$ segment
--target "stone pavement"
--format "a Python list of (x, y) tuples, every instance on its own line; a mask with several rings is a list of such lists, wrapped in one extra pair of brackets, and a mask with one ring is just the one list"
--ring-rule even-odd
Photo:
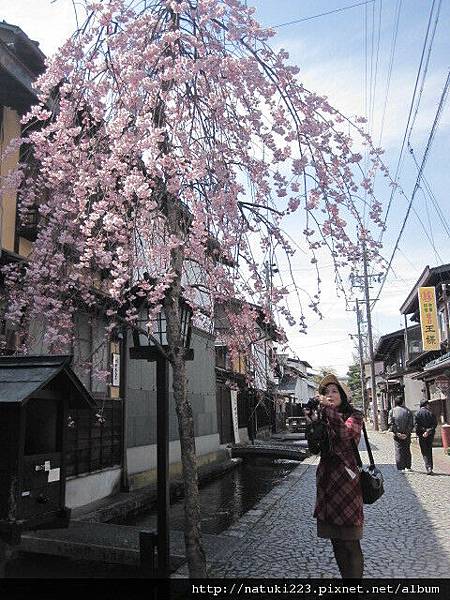
[[(422, 459), (419, 450), (413, 447), (413, 473), (400, 473), (395, 469), (392, 437), (388, 434), (369, 432), (375, 460), (385, 476), (385, 495), (372, 506), (365, 506), (365, 530), (362, 545), (365, 556), (365, 577), (448, 577), (450, 573), (450, 468), (445, 475), (437, 464), (435, 477), (425, 475)], [(316, 522), (312, 515), (315, 497), (315, 474), (318, 458), (312, 457), (293, 470), (286, 480), (271, 491), (257, 506), (221, 535), (230, 537), (236, 542), (209, 556), (210, 576), (225, 577), (297, 577), (301, 578), (316, 577), (324, 578), (339, 577), (329, 541), (318, 539), (316, 533)], [(367, 462), (367, 452), (361, 451), (363, 462)], [(187, 576), (182, 568), (177, 576)]]

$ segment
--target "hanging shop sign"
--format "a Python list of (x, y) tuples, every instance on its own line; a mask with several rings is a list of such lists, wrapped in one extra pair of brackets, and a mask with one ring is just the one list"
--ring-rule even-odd
[(238, 420), (238, 413), (237, 402), (238, 402), (237, 398), (238, 394), (237, 390), (231, 390), (230, 394), (231, 406), (232, 419), (233, 427), (234, 439), (234, 443), (240, 443), (239, 429)]
[(117, 386), (117, 388), (120, 384), (120, 354), (114, 353), (112, 355), (112, 380), (111, 382), (113, 386)]
[(431, 351), (440, 350), (440, 334), (438, 325), (435, 287), (420, 287), (418, 293), (420, 312), (420, 318), (423, 347), (424, 351)]

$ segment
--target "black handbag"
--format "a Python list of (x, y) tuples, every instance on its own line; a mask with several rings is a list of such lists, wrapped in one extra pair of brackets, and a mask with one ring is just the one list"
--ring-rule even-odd
[(360, 474), (363, 502), (365, 504), (372, 504), (384, 494), (384, 479), (382, 474), (375, 464), (366, 429), (363, 422), (363, 432), (370, 463), (368, 467), (363, 467), (359, 451), (355, 442), (353, 441), (354, 450)]

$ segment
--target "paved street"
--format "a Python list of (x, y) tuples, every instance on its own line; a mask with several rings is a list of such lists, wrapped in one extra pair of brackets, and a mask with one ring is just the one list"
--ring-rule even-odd
[[(394, 464), (391, 435), (371, 432), (375, 461), (380, 465), (385, 477), (385, 496), (372, 506), (365, 507), (366, 526), (362, 544), (366, 562), (365, 577), (448, 577), (450, 572), (450, 512), (449, 508), (450, 488), (450, 467), (446, 474), (436, 465), (436, 476), (425, 476), (421, 455), (417, 448), (413, 448), (413, 473), (398, 473)], [(252, 510), (230, 529), (222, 534), (239, 539), (239, 543), (216, 555), (211, 566), (211, 574), (220, 577), (340, 577), (333, 559), (330, 541), (318, 539), (315, 530), (316, 521), (312, 516), (315, 494), (315, 476), (317, 457), (306, 461), (291, 473), (287, 479), (270, 493)], [(441, 462), (450, 464), (450, 458), (442, 457)], [(364, 461), (368, 454), (364, 451), (362, 455)]]

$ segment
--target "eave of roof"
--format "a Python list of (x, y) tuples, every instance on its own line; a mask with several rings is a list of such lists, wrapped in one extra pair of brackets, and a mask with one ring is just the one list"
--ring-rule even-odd
[(402, 329), (381, 336), (376, 347), (374, 359), (380, 361), (381, 361), (385, 358), (396, 343), (401, 341), (404, 337), (404, 329)]
[(437, 276), (441, 276), (445, 273), (448, 273), (447, 278), (450, 278), (450, 263), (431, 268), (426, 266), (416, 283), (409, 293), (406, 299), (400, 308), (400, 314), (414, 314), (418, 309), (418, 300), (417, 296), (418, 288), (430, 285), (430, 286), (435, 285), (434, 281)]
[(84, 386), (70, 367), (72, 357), (68, 355), (54, 355), (38, 356), (33, 355), (29, 356), (10, 356), (0, 357), (0, 403), (23, 403), (34, 394), (40, 391), (54, 379), (63, 373), (80, 395), (76, 399), (81, 399), (86, 406), (95, 406), (92, 396)]

